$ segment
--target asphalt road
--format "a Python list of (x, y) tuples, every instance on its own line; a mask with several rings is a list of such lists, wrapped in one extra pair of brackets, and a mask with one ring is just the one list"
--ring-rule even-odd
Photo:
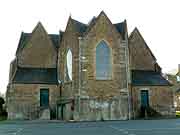
[(121, 121), (117, 121), (95, 122), (83, 122), (69, 123), (65, 123), (57, 121), (15, 121), (1, 122), (0, 125), (0, 135), (180, 135), (180, 119), (170, 119), (168, 120), (141, 120)]

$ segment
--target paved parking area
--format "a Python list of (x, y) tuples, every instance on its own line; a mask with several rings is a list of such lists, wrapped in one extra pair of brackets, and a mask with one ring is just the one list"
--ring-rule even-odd
[(141, 120), (121, 121), (117, 121), (95, 122), (85, 122), (65, 123), (57, 121), (13, 121), (1, 122), (0, 125), (0, 135), (180, 135), (180, 119), (170, 119), (168, 120)]

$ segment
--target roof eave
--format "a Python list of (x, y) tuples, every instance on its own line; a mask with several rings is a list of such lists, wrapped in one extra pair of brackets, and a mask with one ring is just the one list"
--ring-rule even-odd
[(173, 86), (170, 84), (165, 85), (159, 84), (130, 84), (133, 86)]

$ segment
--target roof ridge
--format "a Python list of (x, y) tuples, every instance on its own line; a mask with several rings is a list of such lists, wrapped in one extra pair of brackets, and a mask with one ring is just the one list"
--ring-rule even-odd
[(104, 11), (102, 10), (98, 16), (96, 18), (94, 15), (92, 20), (94, 21), (91, 21), (86, 30), (83, 34), (84, 36), (87, 35), (87, 34), (91, 29), (97, 22), (102, 15), (105, 16), (106, 19), (112, 24), (115, 29), (120, 35), (121, 36), (122, 36), (121, 33), (120, 34), (116, 27), (114, 27), (114, 25)]
[[(46, 33), (49, 35), (58, 35), (60, 34), (52, 33)], [(27, 32), (23, 32), (23, 34), (32, 34), (32, 31), (31, 33)]]
[(86, 24), (77, 20), (73, 18), (71, 18), (72, 20), (78, 22), (79, 23), (87, 26), (89, 24)]

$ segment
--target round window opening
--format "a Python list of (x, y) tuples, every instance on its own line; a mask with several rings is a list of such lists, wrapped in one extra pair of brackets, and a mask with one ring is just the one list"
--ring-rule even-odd
[(68, 77), (71, 81), (72, 79), (72, 53), (70, 49), (69, 49), (67, 53), (66, 64), (67, 62), (67, 69)]

